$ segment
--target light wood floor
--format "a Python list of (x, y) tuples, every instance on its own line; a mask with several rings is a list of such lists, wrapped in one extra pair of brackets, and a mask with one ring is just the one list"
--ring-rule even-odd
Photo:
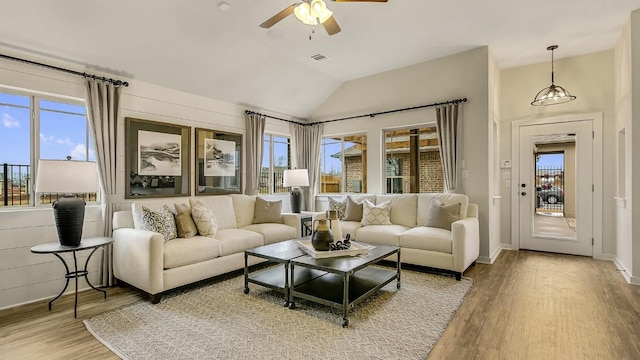
[[(475, 279), (474, 286), (445, 332), (431, 352), (429, 359), (640, 359), (640, 286), (627, 285), (611, 261), (600, 261), (587, 258), (526, 251), (504, 251), (493, 265), (478, 264), (464, 275)], [(145, 299), (144, 295), (133, 289), (111, 288), (106, 302), (98, 292), (88, 291), (80, 294), (77, 320), (73, 318), (73, 296), (66, 296), (55, 302), (52, 312), (47, 310), (46, 301), (0, 311), (0, 359), (118, 359), (111, 352), (86, 331), (82, 321), (102, 312)]]

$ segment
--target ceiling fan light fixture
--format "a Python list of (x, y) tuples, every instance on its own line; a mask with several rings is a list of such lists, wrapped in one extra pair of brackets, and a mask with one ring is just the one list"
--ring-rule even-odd
[(548, 87), (543, 89), (538, 92), (535, 98), (531, 103), (531, 105), (536, 106), (544, 106), (551, 105), (560, 104), (572, 101), (576, 99), (576, 96), (570, 94), (569, 91), (558, 85), (554, 85), (554, 50), (558, 48), (558, 45), (551, 45), (546, 49), (552, 51), (551, 60), (552, 69), (551, 76), (551, 85)]
[(296, 6), (294, 10), (294, 14), (298, 20), (307, 25), (311, 25), (312, 26), (320, 24), (318, 23), (323, 23), (331, 17), (333, 13), (327, 9), (326, 4), (323, 0), (313, 0), (310, 2), (303, 2)]

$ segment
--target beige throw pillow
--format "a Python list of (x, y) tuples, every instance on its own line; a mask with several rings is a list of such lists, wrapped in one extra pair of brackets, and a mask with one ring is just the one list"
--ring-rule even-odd
[(262, 198), (258, 197), (256, 198), (253, 224), (270, 223), (283, 223), (283, 218), (281, 213), (282, 207), (282, 200), (274, 201), (268, 201)]
[(447, 230), (451, 230), (451, 224), (456, 221), (460, 219), (459, 215), (461, 203), (444, 204), (444, 203), (437, 199), (433, 199), (430, 207), (425, 225), (427, 227), (433, 227), (442, 228)]
[(214, 237), (217, 231), (218, 225), (216, 218), (208, 207), (198, 200), (190, 199), (192, 217), (197, 228), (199, 234), (203, 236), (207, 236)]
[(378, 205), (375, 205), (368, 200), (364, 200), (363, 205), (363, 216), (361, 222), (361, 226), (374, 225), (391, 225), (390, 217), (391, 205), (390, 201), (384, 202)]
[(167, 205), (163, 205), (162, 207), (155, 211), (143, 206), (141, 207), (141, 211), (139, 215), (138, 229), (156, 232), (163, 235), (165, 241), (171, 240), (177, 238), (177, 232), (175, 219), (171, 210)]
[(345, 215), (347, 200), (340, 201), (330, 197), (328, 198), (329, 204), (329, 210), (336, 210), (338, 213), (338, 217), (339, 219), (343, 219)]
[(361, 221), (363, 217), (363, 203), (361, 202), (359, 203), (350, 196), (348, 196), (346, 202), (346, 208), (343, 220), (346, 221)]
[(177, 233), (178, 237), (183, 238), (189, 238), (197, 235), (198, 231), (195, 223), (192, 217), (192, 212), (190, 207), (186, 204), (181, 204), (175, 203), (174, 206), (176, 210), (176, 221)]

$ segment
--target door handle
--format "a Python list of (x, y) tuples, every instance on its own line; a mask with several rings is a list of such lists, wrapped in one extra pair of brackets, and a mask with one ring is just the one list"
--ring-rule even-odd
[(524, 196), (528, 193), (525, 192), (521, 192), (521, 195)]

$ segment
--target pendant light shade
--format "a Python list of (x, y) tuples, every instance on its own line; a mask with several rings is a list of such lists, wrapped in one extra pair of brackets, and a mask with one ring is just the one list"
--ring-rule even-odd
[(551, 51), (551, 63), (552, 67), (551, 78), (551, 84), (550, 86), (539, 91), (531, 105), (536, 106), (544, 106), (551, 105), (560, 104), (572, 101), (576, 99), (576, 96), (570, 94), (567, 90), (560, 86), (554, 84), (554, 50), (558, 48), (558, 45), (551, 45), (546, 49)]

